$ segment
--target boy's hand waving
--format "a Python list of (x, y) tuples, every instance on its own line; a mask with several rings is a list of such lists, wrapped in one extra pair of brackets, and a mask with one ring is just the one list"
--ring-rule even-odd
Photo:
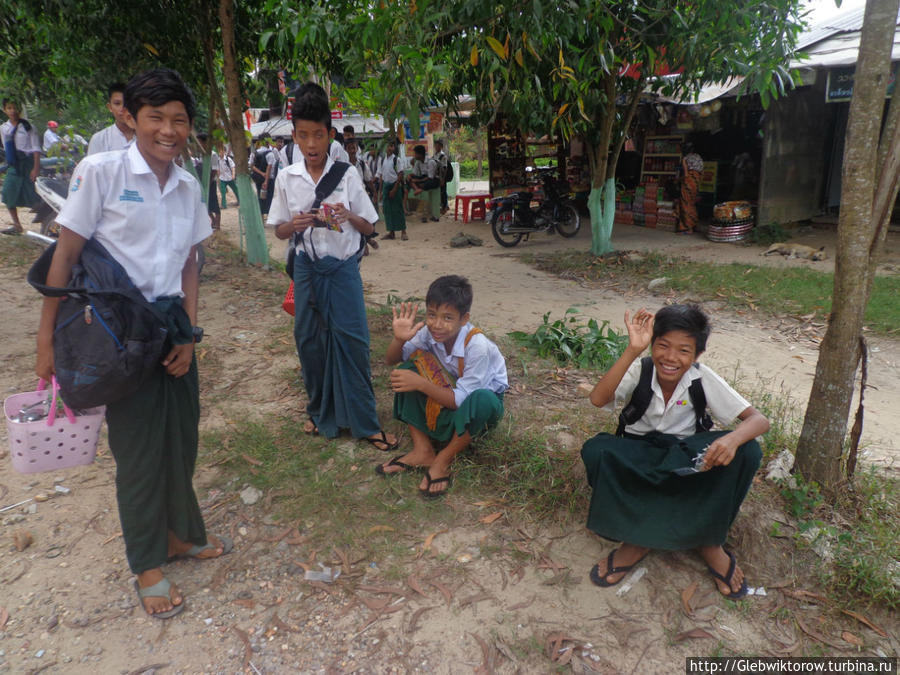
[(642, 308), (635, 313), (633, 319), (630, 315), (630, 311), (626, 310), (625, 315), (625, 324), (629, 339), (629, 345), (641, 353), (650, 345), (652, 338), (652, 333), (654, 321), (654, 315), (645, 309)]
[(393, 315), (392, 326), (394, 337), (399, 340), (405, 342), (413, 338), (420, 329), (425, 325), (423, 321), (416, 322), (415, 318), (418, 311), (418, 305), (413, 305), (413, 303), (400, 303), (398, 312), (398, 306), (393, 306), (392, 311)]

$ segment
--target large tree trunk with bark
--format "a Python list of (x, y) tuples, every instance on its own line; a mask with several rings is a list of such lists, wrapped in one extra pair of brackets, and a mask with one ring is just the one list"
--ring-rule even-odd
[[(885, 145), (893, 147), (896, 139), (886, 138), (880, 146), (883, 109), (890, 68), (891, 50), (900, 0), (867, 0), (846, 137), (832, 307), (829, 324), (821, 346), (813, 384), (796, 455), (796, 467), (805, 479), (817, 481), (827, 492), (833, 492), (844, 479), (843, 450), (855, 380), (859, 364), (862, 327), (874, 276), (875, 265), (874, 256), (885, 236), (890, 210), (883, 204), (893, 204), (897, 190), (897, 167)], [(879, 165), (879, 159), (885, 159), (884, 167)]]

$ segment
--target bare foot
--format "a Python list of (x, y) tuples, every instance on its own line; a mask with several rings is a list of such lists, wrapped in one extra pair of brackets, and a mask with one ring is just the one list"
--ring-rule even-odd
[[(637, 564), (648, 553), (650, 549), (645, 547), (641, 547), (627, 543), (623, 543), (620, 547), (614, 551), (612, 562), (612, 568), (621, 568), (625, 567), (630, 568)], [(611, 586), (617, 584), (630, 570), (609, 574), (608, 570), (611, 569), (608, 565), (608, 556), (597, 563), (597, 576)]]
[[(162, 596), (155, 596), (145, 597), (141, 599), (145, 611), (149, 614), (155, 614), (168, 611), (179, 605), (183, 602), (183, 597), (176, 585), (172, 582), (169, 592), (169, 598)], [(163, 574), (160, 568), (156, 568), (144, 572), (137, 575), (137, 581), (140, 588), (148, 588), (163, 580)]]
[(450, 477), (449, 465), (440, 461), (440, 455), (437, 455), (435, 459), (431, 464), (428, 470), (428, 474), (422, 480), (419, 486), (419, 491), (428, 493), (431, 495), (437, 495), (446, 492), (449, 488), (450, 482), (446, 480), (438, 480)]
[(318, 429), (315, 423), (309, 418), (304, 424), (303, 429), (304, 433), (313, 435), (318, 434)]
[[(701, 556), (709, 567), (723, 577), (727, 578), (731, 560), (729, 556), (721, 546), (714, 546), (710, 547), (701, 547), (697, 549)], [(730, 581), (730, 585), (715, 577), (715, 582), (719, 592), (726, 596), (730, 594), (739, 592), (742, 587), (744, 579), (744, 574), (740, 567), (736, 565)]]
[[(414, 447), (412, 450), (398, 459), (398, 462), (414, 467), (430, 467), (434, 461), (435, 457), (435, 453), (433, 449), (429, 448)], [(388, 461), (381, 465), (385, 475), (389, 475), (406, 471), (401, 467)]]

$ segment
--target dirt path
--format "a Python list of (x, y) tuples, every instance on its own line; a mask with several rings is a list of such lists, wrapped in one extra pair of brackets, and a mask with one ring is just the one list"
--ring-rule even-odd
[[(237, 548), (230, 557), (202, 564), (178, 561), (167, 568), (188, 596), (188, 610), (174, 621), (162, 622), (146, 617), (137, 605), (122, 548), (113, 490), (114, 465), (103, 443), (96, 463), (86, 467), (30, 476), (13, 473), (6, 458), (0, 463), (0, 507), (53, 491), (57, 480), (72, 492), (6, 511), (0, 517), (0, 672), (21, 673), (468, 673), (546, 673), (567, 662), (575, 673), (683, 673), (684, 656), (703, 654), (898, 654), (898, 624), (880, 621), (890, 634), (885, 639), (846, 616), (840, 620), (795, 589), (811, 579), (808, 566), (800, 558), (773, 558), (769, 527), (780, 515), (752, 492), (732, 534), (752, 583), (767, 586), (770, 594), (737, 605), (719, 600), (700, 561), (690, 553), (653, 554), (643, 565), (647, 573), (626, 595), (596, 590), (585, 573), (609, 547), (579, 526), (534, 525), (499, 504), (473, 505), (452, 494), (444, 503), (460, 524), (448, 529), (437, 519), (428, 531), (396, 531), (397, 559), (370, 559), (364, 551), (322, 552), (318, 559), (339, 564), (346, 555), (342, 578), (332, 585), (304, 581), (300, 563), (315, 556), (304, 543), (303, 533), (272, 521), (266, 498), (248, 506), (237, 496), (242, 484), (223, 483), (218, 468), (201, 465), (196, 482), (210, 531), (231, 533)], [(421, 296), (432, 278), (451, 271), (469, 276), (477, 289), (473, 314), (478, 324), (495, 333), (536, 328), (545, 312), (562, 313), (569, 305), (619, 326), (626, 307), (660, 305), (666, 298), (647, 294), (624, 297), (549, 276), (517, 262), (517, 254), (569, 245), (558, 237), (539, 237), (509, 252), (494, 244), (484, 222), (462, 226), (444, 218), (439, 224), (412, 225), (410, 242), (387, 241), (362, 264), (370, 302), (385, 302), (388, 296)], [(217, 262), (204, 272), (201, 313), (208, 337), (200, 351), (204, 430), (221, 428), (237, 418), (265, 419), (297, 410), (296, 366), (286, 317), (277, 309), (285, 283), (277, 274)], [(738, 367), (741, 384), (791, 391), (802, 402), (815, 364), (815, 340), (795, 337), (796, 325), (714, 312), (716, 328), (707, 360), (726, 373)], [(3, 395), (30, 389), (38, 298), (23, 281), (24, 268), (0, 269), (0, 340), (6, 356), (0, 367)], [(895, 341), (873, 340), (872, 389), (867, 396), (867, 460), (887, 467), (898, 464), (896, 403), (900, 352)], [(618, 246), (635, 249), (649, 243), (718, 259), (726, 248), (658, 233), (627, 231)], [(459, 250), (447, 246), (450, 236), (463, 229), (484, 238), (484, 247)], [(356, 444), (338, 441), (340, 448), (367, 465), (382, 457)], [(20, 553), (11, 545), (13, 532), (30, 531), (35, 544)], [(236, 232), (236, 208), (223, 212), (226, 232)], [(866, 645), (860, 651), (840, 637), (847, 631)], [(403, 578), (382, 575), (394, 563), (406, 570)], [(487, 524), (480, 518), (499, 509), (504, 516)], [(587, 407), (588, 403), (573, 398), (558, 405)], [(756, 254), (738, 250), (734, 254), (758, 263)], [(828, 642), (811, 638), (791, 617)], [(272, 291), (247, 293), (249, 286)], [(586, 247), (586, 234), (573, 242)]]

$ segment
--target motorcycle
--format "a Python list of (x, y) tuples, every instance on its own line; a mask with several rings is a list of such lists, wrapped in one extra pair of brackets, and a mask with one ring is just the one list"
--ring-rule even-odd
[(540, 170), (543, 190), (543, 198), (535, 208), (530, 207), (534, 195), (530, 192), (516, 192), (505, 196), (493, 198), (490, 203), (492, 212), (491, 227), (494, 238), (501, 246), (508, 247), (516, 246), (524, 236), (526, 240), (535, 232), (555, 232), (566, 238), (574, 237), (580, 229), (580, 215), (568, 196), (569, 188), (567, 181), (556, 179), (555, 169)]

